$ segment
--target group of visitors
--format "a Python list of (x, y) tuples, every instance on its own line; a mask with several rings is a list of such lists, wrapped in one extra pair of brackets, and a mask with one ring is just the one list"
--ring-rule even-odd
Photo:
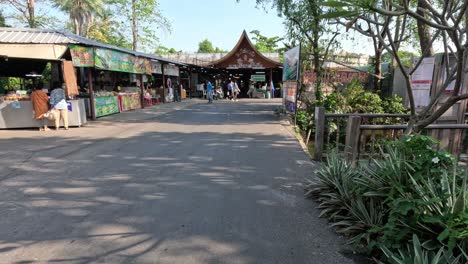
[(58, 130), (60, 126), (60, 120), (63, 120), (63, 123), (65, 130), (68, 130), (68, 105), (66, 101), (65, 91), (64, 83), (61, 88), (58, 82), (55, 82), (53, 86), (54, 87), (50, 93), (50, 100), (47, 94), (43, 91), (42, 87), (38, 86), (35, 89), (31, 94), (31, 99), (33, 107), (35, 119), (40, 120), (41, 123), (39, 129), (41, 131), (46, 131), (50, 130), (48, 127), (48, 120), (55, 120), (55, 129)]
[[(220, 86), (215, 89), (214, 86), (210, 80), (209, 79), (206, 83), (206, 90), (208, 101), (208, 103), (212, 103), (214, 98), (215, 97), (219, 99), (224, 97), (223, 96), (222, 87)], [(232, 101), (238, 101), (238, 99), (237, 98), (241, 90), (239, 88), (237, 82), (236, 82), (232, 79), (231, 79), (227, 86), (228, 93), (226, 98)]]

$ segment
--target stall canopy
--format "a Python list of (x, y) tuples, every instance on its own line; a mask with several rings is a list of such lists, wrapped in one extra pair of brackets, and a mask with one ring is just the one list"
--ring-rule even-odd
[(138, 52), (110, 45), (89, 39), (73, 34), (56, 30), (21, 28), (10, 28), (0, 27), (0, 58), (20, 58), (49, 60), (61, 60), (69, 48), (71, 56), (75, 67), (95, 67), (101, 69), (133, 73), (148, 74), (152, 74), (151, 61), (158, 61), (161, 63), (170, 63), (176, 65), (185, 65), (185, 64), (162, 58), (156, 55)]

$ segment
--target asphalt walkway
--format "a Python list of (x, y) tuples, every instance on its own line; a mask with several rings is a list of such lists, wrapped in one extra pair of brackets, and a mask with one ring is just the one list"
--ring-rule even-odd
[(272, 111), (281, 103), (277, 100), (242, 100), (238, 102), (220, 101), (210, 104), (195, 99), (177, 104), (169, 104), (103, 118), (82, 128), (46, 132), (17, 130), (0, 132), (0, 263), (185, 263), (250, 263), (352, 263), (343, 239), (336, 235), (325, 220), (318, 218), (317, 204), (303, 198), (303, 189), (307, 178), (312, 177), (316, 166), (302, 150), (288, 128), (282, 125)]

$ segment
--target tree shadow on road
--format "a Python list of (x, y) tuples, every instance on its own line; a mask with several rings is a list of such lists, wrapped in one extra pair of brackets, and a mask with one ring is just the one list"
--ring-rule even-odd
[[(293, 138), (281, 134), (203, 131), (181, 131), (140, 132), (97, 139), (86, 135), (71, 137), (11, 138), (0, 142), (0, 258), (9, 263), (223, 263), (353, 263), (339, 252), (343, 241), (327, 228), (327, 222), (318, 218), (319, 213), (310, 202), (303, 199), (304, 175), (312, 175), (315, 166), (302, 151)], [(181, 112), (164, 118), (177, 118)], [(159, 120), (158, 124), (164, 124), (166, 120)]]

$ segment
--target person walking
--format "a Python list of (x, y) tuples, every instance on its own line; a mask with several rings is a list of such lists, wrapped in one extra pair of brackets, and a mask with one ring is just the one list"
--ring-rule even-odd
[(212, 103), (213, 101), (213, 87), (212, 83), (208, 80), (207, 83), (207, 89), (208, 103)]
[(239, 95), (240, 90), (236, 81), (234, 81), (233, 84), (233, 89), (232, 87), (233, 93), (233, 99), (234, 101), (238, 101), (237, 99), (238, 93)]
[(55, 88), (51, 91), (50, 98), (50, 103), (53, 109), (57, 110), (56, 111), (55, 122), (55, 126), (56, 130), (59, 130), (60, 125), (60, 121), (62, 118), (64, 126), (65, 130), (69, 130), (68, 123), (68, 106), (66, 100), (65, 92), (64, 88), (62, 88), (66, 85), (64, 83), (60, 88), (57, 82), (53, 84)]
[(50, 130), (47, 124), (48, 120), (45, 116), (49, 109), (49, 102), (47, 94), (39, 87), (41, 86), (37, 86), (33, 92), (31, 94), (31, 101), (33, 106), (34, 114), (35, 119), (40, 120), (39, 131), (46, 131)]
[(249, 91), (248, 89), (247, 95), (251, 98), (253, 98), (253, 95), (255, 91), (255, 87), (253, 82), (251, 82), (249, 86)]
[(233, 81), (232, 78), (228, 84), (227, 88), (228, 90), (228, 94), (227, 99), (232, 100), (233, 92)]

